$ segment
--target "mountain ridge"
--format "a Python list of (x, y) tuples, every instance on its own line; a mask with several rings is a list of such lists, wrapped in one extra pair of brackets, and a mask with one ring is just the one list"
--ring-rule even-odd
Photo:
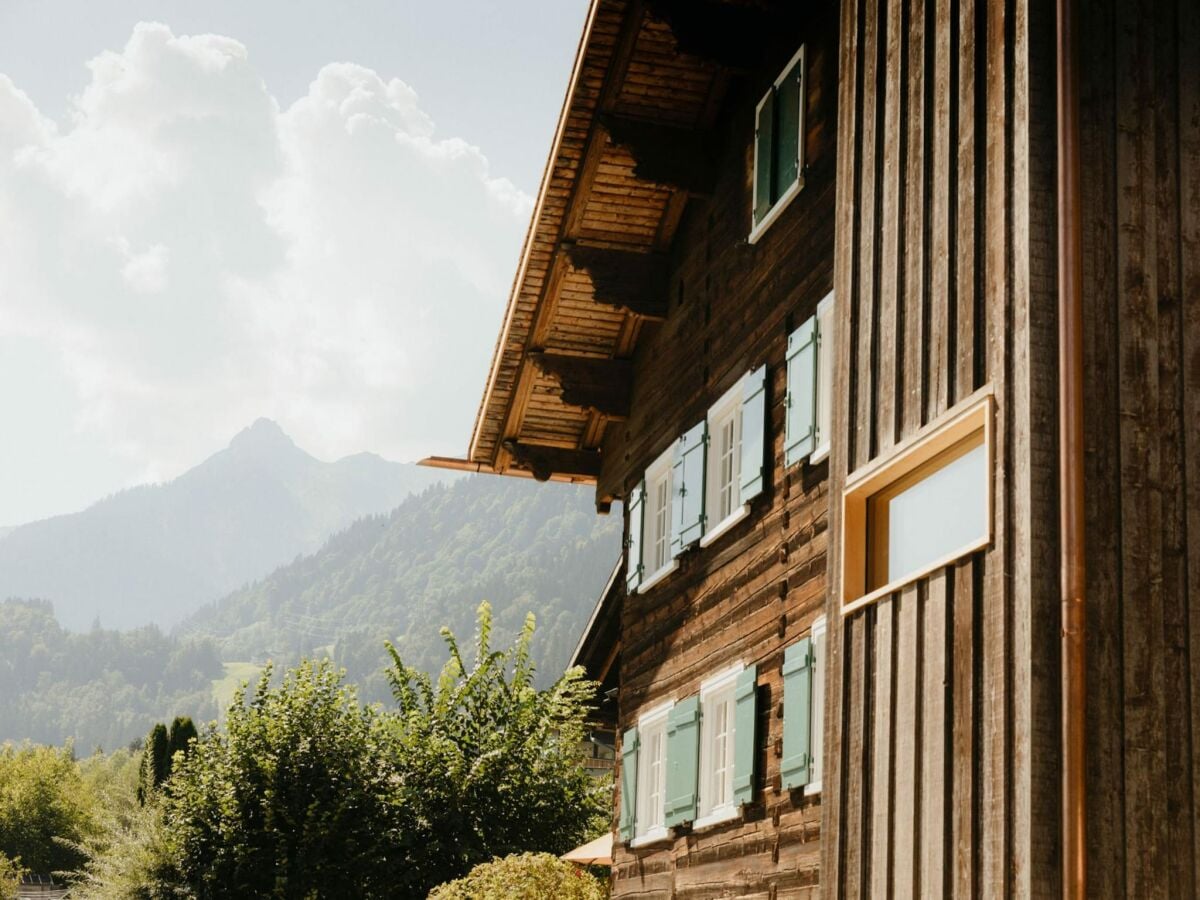
[(77, 631), (98, 620), (109, 627), (126, 628), (152, 623), (168, 628), (198, 608), (321, 546), (324, 540), (361, 517), (390, 510), (411, 494), (455, 476), (405, 463), (393, 463), (371, 453), (358, 453), (327, 463), (303, 451), (273, 420), (259, 419), (236, 434), (227, 446), (169, 482), (127, 488), (79, 511), (0, 530), (0, 596), (50, 600), (62, 625)]

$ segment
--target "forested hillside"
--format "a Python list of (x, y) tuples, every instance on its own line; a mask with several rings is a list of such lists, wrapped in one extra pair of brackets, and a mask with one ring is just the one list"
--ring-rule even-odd
[(78, 750), (88, 752), (98, 745), (110, 750), (143, 735), (155, 721), (183, 714), (201, 720), (214, 718), (217, 712), (212, 695), (212, 682), (224, 672), (213, 641), (171, 638), (152, 626), (125, 632), (98, 629), (73, 634), (60, 627), (48, 602), (0, 601), (0, 742), (28, 740), (56, 745), (73, 738)]
[(620, 511), (598, 517), (590, 488), (475, 475), (448, 486), (438, 485), (405, 501), (389, 515), (365, 518), (329, 540), (321, 550), (279, 569), (269, 577), (202, 610), (183, 626), (183, 633), (216, 639), (224, 659), (290, 661), (302, 655), (331, 654), (368, 697), (380, 695), (384, 640), (392, 640), (406, 662), (435, 671), (446, 659), (438, 628), (446, 624), (461, 636), (472, 632), (478, 603), (488, 599), (494, 608), (497, 644), (512, 639), (529, 611), (538, 617), (535, 657), (542, 663), (542, 679), (553, 680), (564, 668), (583, 625), (620, 552)]
[(75, 630), (86, 628), (97, 618), (107, 627), (134, 627), (154, 622), (167, 628), (205, 603), (213, 601), (305, 553), (315, 551), (327, 537), (364, 515), (387, 512), (409, 495), (439, 481), (453, 479), (454, 475), (361, 453), (329, 464), (313, 457), (294, 444), (273, 421), (260, 420), (236, 436), (228, 447), (168, 484), (134, 487), (101, 501), (82, 512), (19, 526), (0, 538), (0, 597), (36, 597), (51, 600), (61, 623)]

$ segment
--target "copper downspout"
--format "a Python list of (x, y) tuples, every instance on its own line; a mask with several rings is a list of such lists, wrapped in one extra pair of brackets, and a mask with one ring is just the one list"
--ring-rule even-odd
[(1086, 741), (1085, 544), (1083, 407), (1083, 337), (1081, 275), (1078, 56), (1075, 40), (1077, 20), (1074, 0), (1057, 0), (1057, 208), (1059, 277), (1060, 479), (1062, 625), (1062, 896), (1071, 900), (1082, 900), (1086, 895)]

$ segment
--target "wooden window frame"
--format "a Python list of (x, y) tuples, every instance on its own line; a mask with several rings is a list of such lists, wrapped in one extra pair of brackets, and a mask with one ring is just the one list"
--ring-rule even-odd
[[(640, 715), (637, 722), (639, 741), (637, 783), (635, 787), (635, 800), (637, 807), (634, 838), (629, 843), (630, 848), (663, 841), (669, 837), (669, 830), (663, 822), (665, 818), (667, 757), (666, 752), (667, 725), (669, 715), (674, 706), (673, 698), (650, 709)], [(660, 787), (662, 806), (659, 816), (661, 823), (641, 830), (647, 798), (642, 793), (647, 783), (644, 779), (649, 777), (648, 760), (642, 758), (643, 750), (647, 745), (643, 737), (647, 732), (660, 734), (662, 745), (660, 769), (662, 779)]]
[[(806, 45), (802, 44), (755, 106), (755, 138), (752, 150), (751, 183), (752, 187), (751, 206), (751, 230), (747, 240), (752, 245), (756, 243), (804, 187), (806, 114), (808, 87), (808, 77), (806, 63)], [(797, 65), (801, 66), (801, 84), (798, 129), (798, 163), (796, 180), (778, 197), (760, 221), (755, 222), (754, 218), (758, 197), (757, 182), (759, 117), (763, 106)]]
[[(638, 587), (638, 593), (644, 593), (676, 570), (678, 566), (677, 558), (670, 553), (672, 501), (674, 491), (673, 478), (673, 447), (669, 447), (645, 470), (646, 497), (643, 501), (643, 540), (645, 544), (642, 555), (645, 573)], [(659, 512), (656, 485), (664, 476), (667, 484), (666, 496), (665, 537), (667, 550), (665, 563), (649, 572), (650, 564), (655, 563), (658, 540), (661, 536), (658, 532)]]
[(803, 788), (804, 796), (812, 796), (822, 792), (822, 762), (824, 739), (824, 710), (826, 690), (825, 665), (827, 636), (828, 632), (826, 615), (821, 615), (812, 625), (810, 632), (813, 659), (810, 703), (809, 756), (810, 782)]
[(832, 419), (833, 344), (834, 332), (834, 292), (830, 291), (818, 304), (815, 314), (817, 347), (814, 411), (816, 433), (814, 449), (807, 459), (812, 466), (828, 457), (831, 447)]
[[(745, 668), (743, 663), (739, 662), (703, 680), (699, 689), (700, 705), (699, 754), (698, 753), (696, 820), (692, 823), (693, 830), (700, 830), (736, 819), (740, 816), (740, 810), (734, 798), (734, 783), (733, 772), (736, 762), (736, 686), (738, 677)], [(713, 773), (712, 723), (711, 706), (718, 698), (728, 701), (729, 717), (727, 728), (726, 754), (728, 761), (728, 772), (726, 788), (727, 796), (725, 803), (701, 813), (707, 801), (706, 796), (711, 789)]]
[[(970, 554), (991, 545), (993, 537), (994, 500), (994, 398), (992, 388), (988, 385), (964, 400), (887, 454), (850, 475), (843, 488), (842, 542), (842, 615), (848, 615)], [(915, 570), (876, 588), (869, 588), (870, 538), (869, 506), (871, 501), (910, 479), (930, 472), (927, 464), (938, 461), (946, 463), (945, 453), (981, 432), (986, 456), (986, 527), (984, 535), (963, 545)]]
[[(706, 508), (711, 502), (713, 515), (706, 515), (706, 529), (700, 540), (700, 547), (705, 548), (714, 542), (749, 514), (750, 505), (741, 500), (741, 463), (743, 436), (742, 410), (744, 387), (747, 375), (743, 375), (707, 411), (709, 449), (706, 458)], [(734, 429), (734, 444), (732, 464), (732, 499), (730, 512), (718, 521), (715, 516), (719, 506), (720, 477), (717, 471), (721, 461), (716, 451), (720, 425), (732, 418)]]

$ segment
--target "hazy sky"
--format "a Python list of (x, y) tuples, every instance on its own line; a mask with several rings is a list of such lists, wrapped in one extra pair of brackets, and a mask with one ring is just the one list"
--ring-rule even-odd
[(259, 415), (275, 419), (305, 448), (325, 459), (369, 449), (396, 460), (464, 450), (586, 11), (587, 0), (326, 0), (0, 0), (0, 526), (74, 510), (129, 484), (172, 477), (221, 447)]

